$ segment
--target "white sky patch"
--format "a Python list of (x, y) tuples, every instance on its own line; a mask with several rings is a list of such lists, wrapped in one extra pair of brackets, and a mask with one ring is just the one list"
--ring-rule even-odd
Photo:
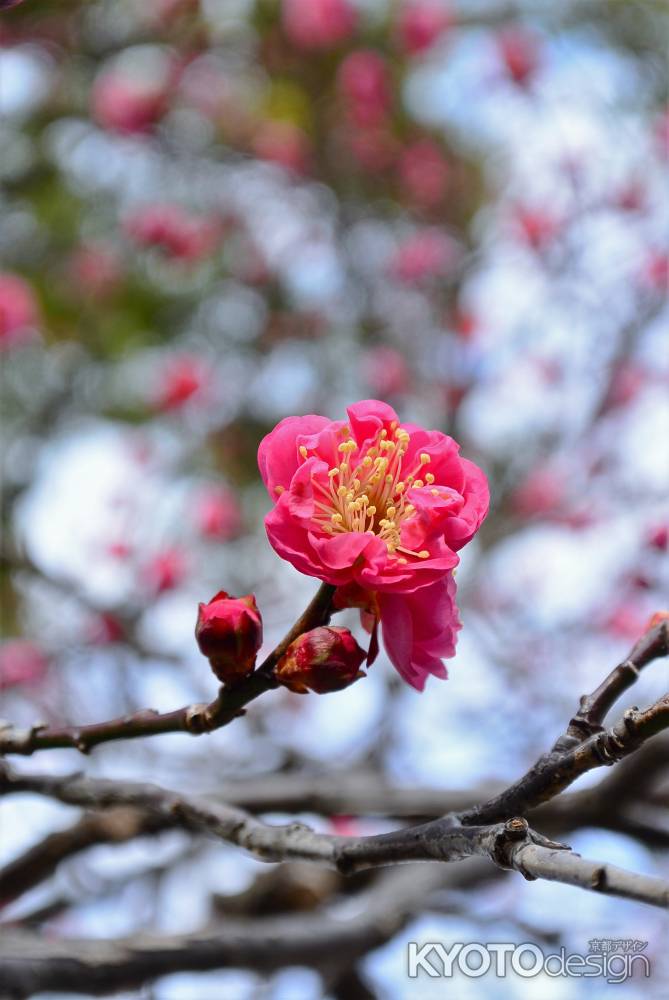
[(13, 116), (20, 118), (29, 114), (42, 102), (49, 92), (53, 71), (51, 60), (44, 51), (32, 45), (0, 48), (0, 115)]

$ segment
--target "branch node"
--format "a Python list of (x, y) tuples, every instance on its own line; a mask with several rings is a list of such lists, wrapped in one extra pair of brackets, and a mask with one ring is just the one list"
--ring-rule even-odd
[(207, 706), (204, 702), (198, 704), (192, 705), (184, 712), (184, 728), (192, 735), (199, 735), (209, 731), (211, 727), (207, 712)]
[(593, 891), (600, 892), (605, 892), (607, 887), (607, 875), (605, 867), (601, 866), (595, 869), (590, 880), (590, 886)]

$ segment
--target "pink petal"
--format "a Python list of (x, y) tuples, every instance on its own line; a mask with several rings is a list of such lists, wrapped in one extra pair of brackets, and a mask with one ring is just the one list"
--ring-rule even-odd
[(390, 432), (390, 426), (394, 421), (399, 423), (399, 419), (392, 407), (385, 403), (375, 400), (363, 400), (346, 408), (353, 436), (361, 448), (368, 442), (375, 438), (379, 431), (384, 428)]
[(448, 676), (442, 658), (454, 656), (457, 633), (460, 627), (455, 599), (455, 583), (451, 573), (448, 576), (429, 587), (408, 595), (379, 593), (379, 603), (384, 644), (390, 660), (403, 678), (418, 690), (423, 690), (429, 674), (444, 678)]
[(261, 441), (258, 451), (258, 463), (261, 476), (272, 500), (276, 501), (278, 495), (276, 491), (277, 486), (287, 489), (298, 466), (302, 460), (298, 450), (299, 445), (297, 440), (300, 435), (312, 435), (332, 423), (327, 418), (317, 415), (308, 415), (301, 417), (290, 416), (284, 419)]

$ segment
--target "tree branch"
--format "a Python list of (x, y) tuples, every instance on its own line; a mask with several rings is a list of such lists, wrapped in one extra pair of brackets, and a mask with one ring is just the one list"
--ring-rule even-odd
[(94, 845), (105, 843), (121, 843), (146, 834), (155, 834), (175, 825), (175, 819), (125, 806), (119, 806), (106, 811), (86, 814), (72, 826), (64, 830), (52, 833), (0, 870), (0, 906), (6, 905), (33, 887), (51, 876), (60, 863), (72, 856)]
[(278, 683), (274, 676), (274, 667), (292, 641), (303, 633), (328, 622), (335, 588), (322, 583), (312, 601), (284, 638), (253, 673), (234, 684), (223, 686), (214, 700), (208, 705), (199, 704), (187, 706), (169, 713), (161, 713), (148, 709), (127, 716), (89, 725), (52, 728), (39, 724), (25, 730), (18, 730), (9, 724), (0, 728), (0, 754), (14, 753), (29, 756), (38, 750), (58, 748), (73, 748), (85, 754), (99, 744), (122, 739), (127, 740), (175, 732), (184, 732), (197, 735), (221, 728), (243, 713), (244, 706), (267, 691), (277, 687)]
[(617, 699), (636, 682), (642, 669), (656, 659), (669, 655), (669, 621), (663, 620), (645, 633), (634, 646), (626, 659), (616, 666), (599, 686), (590, 694), (581, 696), (579, 710), (571, 720), (565, 733), (556, 742), (552, 750), (558, 751), (567, 749), (582, 742), (586, 738), (602, 731), (605, 717)]
[(566, 731), (555, 743), (551, 751), (543, 755), (517, 782), (501, 793), (482, 804), (460, 813), (459, 818), (463, 824), (493, 823), (514, 815), (523, 815), (533, 808), (553, 798), (580, 776), (595, 767), (610, 765), (634, 752), (648, 739), (669, 727), (669, 693), (645, 710), (628, 709), (620, 720), (609, 730), (602, 729), (602, 723), (608, 711), (620, 695), (634, 683), (643, 667), (657, 658), (666, 656), (669, 650), (669, 621), (665, 620), (651, 627), (635, 645), (626, 660), (612, 671), (593, 693), (582, 697), (579, 711), (570, 721)]
[[(187, 829), (203, 832), (243, 848), (260, 860), (271, 862), (294, 860), (315, 862), (347, 875), (367, 869), (419, 860), (448, 862), (476, 856), (486, 857), (500, 867), (518, 870), (526, 876), (543, 877), (543, 869), (554, 879), (572, 884), (575, 877), (582, 878), (577, 884), (595, 891), (617, 892), (654, 905), (668, 905), (669, 885), (660, 880), (618, 871), (597, 862), (587, 862), (590, 868), (566, 866), (562, 880), (556, 850), (571, 856), (569, 849), (542, 836), (529, 828), (526, 820), (516, 817), (503, 822), (481, 825), (461, 825), (453, 815), (424, 824), (374, 836), (344, 837), (316, 833), (304, 824), (269, 825), (238, 808), (198, 798), (184, 796), (147, 784), (92, 779), (79, 775), (62, 776), (13, 774), (6, 768), (0, 783), (0, 792), (31, 792), (50, 796), (68, 804), (86, 807), (139, 806), (154, 814), (174, 818)], [(523, 846), (536, 846), (551, 851), (550, 856), (535, 852), (528, 855), (519, 850)], [(584, 873), (587, 869), (592, 874), (606, 869), (606, 876), (587, 883)]]
[(224, 924), (201, 933), (181, 936), (134, 935), (130, 938), (111, 940), (55, 940), (34, 934), (5, 932), (0, 940), (0, 986), (3, 997), (24, 998), (46, 989), (98, 995), (134, 988), (158, 977), (184, 971), (202, 971), (234, 967), (267, 973), (292, 964), (327, 969), (350, 966), (360, 957), (389, 940), (425, 903), (426, 896), (443, 883), (443, 873), (433, 867), (411, 867), (383, 873), (370, 890), (358, 894), (355, 912), (345, 920), (335, 916), (311, 913), (250, 920), (226, 919)]

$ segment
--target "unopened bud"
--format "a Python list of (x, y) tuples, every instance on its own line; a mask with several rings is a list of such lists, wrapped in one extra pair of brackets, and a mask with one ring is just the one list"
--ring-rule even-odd
[(201, 653), (208, 658), (214, 673), (224, 683), (241, 679), (253, 670), (257, 653), (262, 643), (262, 620), (253, 595), (235, 598), (221, 590), (207, 603), (200, 603), (195, 634)]
[(310, 690), (320, 694), (341, 690), (365, 674), (359, 669), (367, 654), (358, 644), (349, 630), (342, 627), (322, 626), (303, 634), (293, 641), (275, 668), (275, 677), (285, 686), (294, 692), (303, 694)]

